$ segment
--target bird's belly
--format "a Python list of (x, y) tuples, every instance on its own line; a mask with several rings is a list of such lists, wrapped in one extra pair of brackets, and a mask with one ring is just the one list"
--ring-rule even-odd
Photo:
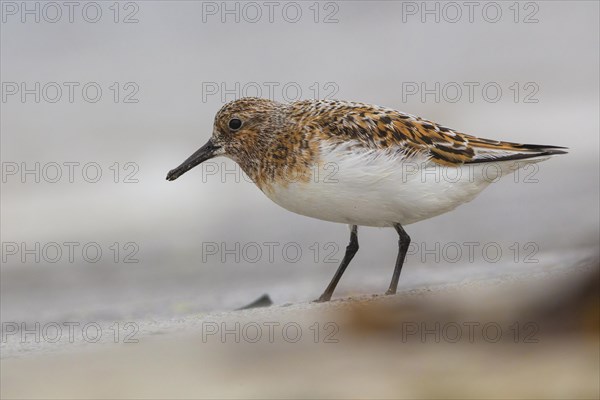
[(480, 166), (448, 167), (429, 164), (428, 168), (424, 169), (425, 164), (404, 162), (396, 158), (384, 157), (335, 158), (330, 156), (319, 167), (315, 167), (309, 181), (275, 184), (263, 191), (271, 200), (288, 210), (303, 215), (328, 221), (357, 225), (378, 227), (391, 226), (396, 223), (405, 225), (420, 221), (449, 211), (477, 196), (492, 180), (481, 178)]

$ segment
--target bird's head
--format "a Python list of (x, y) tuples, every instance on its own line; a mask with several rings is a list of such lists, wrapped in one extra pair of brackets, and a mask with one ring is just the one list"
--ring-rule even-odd
[(167, 180), (171, 181), (176, 179), (194, 167), (210, 159), (221, 155), (226, 156), (241, 164), (251, 163), (265, 146), (276, 130), (276, 126), (281, 123), (279, 110), (282, 108), (282, 104), (267, 99), (255, 98), (243, 98), (226, 104), (218, 111), (215, 117), (212, 135), (208, 142), (194, 153), (180, 165), (168, 173)]

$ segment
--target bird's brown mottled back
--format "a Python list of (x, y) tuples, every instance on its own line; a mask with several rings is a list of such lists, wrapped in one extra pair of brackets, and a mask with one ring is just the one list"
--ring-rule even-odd
[(500, 152), (523, 152), (536, 153), (543, 149), (559, 149), (561, 147), (528, 145), (484, 139), (458, 132), (434, 122), (388, 108), (360, 103), (331, 100), (320, 101), (305, 101), (294, 103), (290, 107), (296, 110), (292, 115), (304, 116), (304, 124), (311, 126), (314, 133), (321, 138), (340, 142), (355, 141), (364, 147), (401, 152), (405, 157), (422, 156), (438, 164), (448, 166), (456, 166), (472, 162), (480, 162), (478, 156), (493, 162), (494, 156), (485, 157), (486, 150)]

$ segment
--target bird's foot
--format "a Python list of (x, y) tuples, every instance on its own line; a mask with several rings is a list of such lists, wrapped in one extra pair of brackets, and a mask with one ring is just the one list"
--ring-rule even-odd
[(313, 300), (314, 303), (321, 303), (330, 301), (331, 297), (331, 295), (328, 295), (324, 293), (317, 299)]

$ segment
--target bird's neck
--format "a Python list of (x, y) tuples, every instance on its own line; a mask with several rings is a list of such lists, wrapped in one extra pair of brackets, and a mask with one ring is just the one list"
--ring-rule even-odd
[(265, 126), (265, 129), (252, 146), (248, 146), (234, 158), (244, 171), (262, 191), (268, 191), (275, 185), (285, 186), (295, 182), (307, 182), (311, 176), (311, 167), (314, 163), (316, 155), (313, 146), (307, 146), (308, 139), (306, 132), (302, 131), (301, 125), (290, 119), (282, 118), (277, 118), (277, 120)]

